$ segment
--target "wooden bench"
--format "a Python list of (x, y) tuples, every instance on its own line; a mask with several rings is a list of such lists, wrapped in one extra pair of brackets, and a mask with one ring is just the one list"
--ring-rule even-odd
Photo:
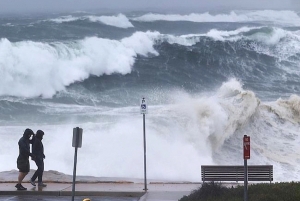
[[(220, 166), (206, 165), (202, 165), (201, 168), (201, 174), (202, 180), (203, 182), (210, 181), (244, 181), (244, 166)], [(248, 181), (270, 181), (270, 184), (273, 180), (273, 166), (271, 165), (248, 165)]]

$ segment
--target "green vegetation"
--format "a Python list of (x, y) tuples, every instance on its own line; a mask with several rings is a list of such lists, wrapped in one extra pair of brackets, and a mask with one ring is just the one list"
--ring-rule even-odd
[[(300, 183), (296, 182), (291, 182), (289, 183), (276, 183), (268, 184), (270, 183), (250, 184), (248, 186), (248, 201), (295, 201), (300, 200)], [(193, 191), (190, 195), (182, 197), (179, 201), (244, 201), (244, 186), (240, 186), (228, 188), (220, 183), (216, 183), (212, 182), (210, 183), (205, 183), (198, 189)]]

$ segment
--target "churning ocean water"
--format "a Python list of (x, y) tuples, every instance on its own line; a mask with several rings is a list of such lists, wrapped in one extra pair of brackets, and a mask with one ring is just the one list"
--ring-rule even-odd
[[(73, 13), (15, 16), (0, 16), (0, 142), (0, 171), (16, 170), (16, 159), (18, 155), (18, 141), (26, 128), (44, 130), (45, 170), (54, 170), (68, 174), (73, 172), (74, 149), (72, 145), (73, 127), (83, 127), (83, 146), (78, 151), (77, 174), (101, 177), (119, 177), (144, 178), (143, 160), (143, 118), (140, 112), (140, 99), (145, 96), (148, 106), (148, 112), (146, 116), (147, 174), (148, 179), (196, 181), (201, 181), (200, 166), (212, 164), (223, 165), (244, 165), (242, 141), (244, 135), (251, 136), (251, 159), (247, 161), (249, 165), (274, 165), (274, 181), (300, 181), (300, 136), (299, 132), (300, 116), (300, 16), (296, 11), (252, 10), (237, 10), (223, 13), (202, 13), (176, 14), (141, 12), (121, 13), (99, 13), (77, 12)], [(31, 162), (31, 168), (36, 169), (35, 164)]]

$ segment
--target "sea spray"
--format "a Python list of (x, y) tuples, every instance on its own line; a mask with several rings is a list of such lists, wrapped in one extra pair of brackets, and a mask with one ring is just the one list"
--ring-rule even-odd
[[(15, 160), (18, 154), (17, 142), (26, 127), (31, 127), (34, 131), (41, 129), (45, 131), (45, 169), (71, 174), (74, 150), (71, 146), (72, 129), (78, 126), (84, 128), (83, 145), (78, 154), (78, 174), (105, 177), (129, 177), (142, 179), (143, 175), (142, 117), (139, 111), (139, 102), (141, 97), (146, 97), (149, 105), (149, 112), (146, 117), (148, 179), (168, 180), (201, 181), (199, 166), (212, 164), (221, 165), (242, 165), (242, 138), (245, 134), (251, 136), (251, 158), (247, 164), (260, 165), (270, 164), (274, 166), (274, 181), (299, 181), (299, 145), (300, 141), (298, 133), (299, 107), (299, 16), (293, 11), (248, 10), (217, 13), (155, 13), (150, 16), (148, 12), (134, 13), (68, 13), (21, 17), (17, 16), (0, 19), (0, 73), (0, 121), (1, 161), (5, 161), (0, 167), (0, 171), (16, 170)], [(32, 169), (36, 165), (31, 163)]]

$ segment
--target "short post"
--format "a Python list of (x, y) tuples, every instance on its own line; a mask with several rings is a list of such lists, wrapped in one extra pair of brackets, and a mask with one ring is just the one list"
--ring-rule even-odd
[(244, 201), (248, 201), (248, 171), (247, 160), (250, 159), (250, 136), (244, 135), (243, 140), (243, 148), (244, 164)]
[(147, 107), (146, 100), (147, 99), (143, 98), (141, 100), (140, 107), (140, 111), (142, 115), (143, 113), (143, 136), (144, 152), (144, 187), (143, 191), (144, 189), (147, 193), (148, 188), (147, 190), (147, 184), (146, 163), (146, 139), (145, 122), (145, 115), (147, 112)]
[(244, 201), (248, 201), (248, 191), (247, 193), (248, 189), (248, 172), (247, 161), (245, 158), (244, 163)]
[(72, 192), (72, 201), (74, 201), (75, 191), (76, 172), (77, 160), (77, 151), (79, 146), (79, 149), (82, 145), (82, 137), (83, 129), (78, 127), (74, 128), (73, 129), (73, 137), (72, 146), (75, 147), (74, 162), (73, 175)]

